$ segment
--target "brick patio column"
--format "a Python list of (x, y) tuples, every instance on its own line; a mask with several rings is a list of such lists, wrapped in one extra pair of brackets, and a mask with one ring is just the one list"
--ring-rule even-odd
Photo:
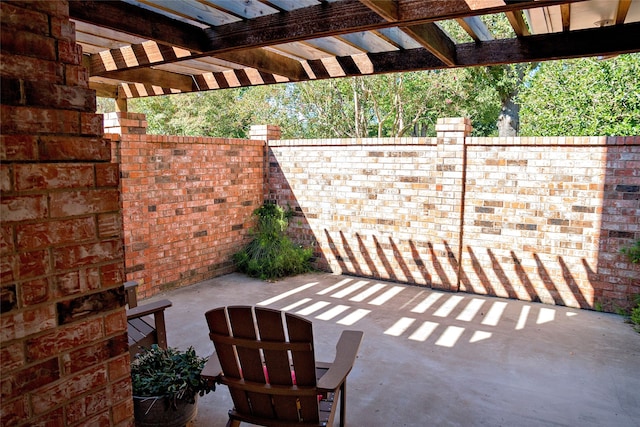
[(469, 118), (439, 118), (436, 125), (437, 137), (437, 151), (438, 163), (436, 167), (436, 190), (439, 196), (435, 201), (438, 205), (439, 216), (431, 219), (435, 223), (436, 231), (439, 241), (434, 241), (431, 250), (440, 280), (434, 279), (432, 287), (456, 292), (459, 288), (459, 268), (461, 259), (464, 205), (464, 184), (466, 161), (465, 138), (470, 136), (472, 128)]
[(251, 140), (260, 140), (265, 141), (263, 171), (263, 192), (265, 201), (271, 200), (270, 195), (271, 190), (270, 187), (270, 179), (269, 181), (270, 173), (271, 163), (276, 161), (275, 160), (269, 147), (269, 140), (280, 140), (281, 136), (281, 128), (276, 125), (252, 125), (249, 134)]

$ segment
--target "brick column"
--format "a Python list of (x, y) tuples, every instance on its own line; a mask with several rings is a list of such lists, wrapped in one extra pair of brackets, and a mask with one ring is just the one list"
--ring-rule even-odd
[(249, 134), (251, 140), (260, 140), (265, 141), (263, 174), (263, 193), (264, 201), (271, 200), (270, 193), (270, 187), (269, 183), (271, 162), (273, 157), (270, 149), (269, 148), (269, 140), (280, 140), (281, 136), (281, 128), (276, 125), (252, 125)]
[(0, 219), (1, 328), (0, 332), (1, 394), (0, 426), (73, 425), (130, 426), (133, 421), (126, 315), (124, 305), (124, 262), (117, 164), (110, 162), (110, 143), (103, 138), (102, 116), (97, 114), (95, 92), (88, 88), (88, 74), (81, 61), (81, 48), (76, 44), (74, 23), (70, 22), (68, 1), (5, 2), (0, 3), (2, 29), (2, 90), (0, 150)]
[(121, 134), (132, 134), (141, 135), (146, 134), (147, 123), (145, 115), (140, 113), (118, 112), (115, 112), (104, 114), (104, 133)]
[(464, 188), (466, 161), (465, 138), (470, 136), (472, 129), (470, 119), (466, 118), (439, 118), (436, 125), (437, 137), (437, 151), (438, 163), (435, 174), (436, 190), (438, 195), (433, 202), (438, 204), (437, 217), (431, 219), (435, 227), (435, 234), (440, 240), (433, 243), (431, 250), (435, 265), (441, 280), (434, 280), (432, 287), (456, 292), (459, 288), (459, 282), (464, 206)]

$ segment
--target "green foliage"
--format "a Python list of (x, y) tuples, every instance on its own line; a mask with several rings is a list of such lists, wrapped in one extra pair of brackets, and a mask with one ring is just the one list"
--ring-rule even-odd
[(131, 364), (131, 371), (133, 392), (133, 396), (165, 396), (174, 401), (178, 399), (184, 399), (193, 404), (197, 393), (201, 396), (215, 390), (215, 383), (209, 384), (200, 374), (208, 358), (198, 357), (192, 347), (185, 351), (181, 351), (173, 348), (163, 349), (154, 343), (151, 348), (142, 350)]
[(627, 136), (640, 134), (640, 54), (630, 54), (604, 60), (595, 58), (561, 61), (542, 62), (535, 70), (528, 74), (519, 97), (521, 107), (521, 135), (551, 136), (560, 135), (574, 136), (607, 135)]
[(247, 246), (233, 256), (239, 270), (250, 276), (266, 280), (308, 272), (311, 268), (310, 264), (313, 253), (311, 248), (303, 248), (295, 245), (285, 233), (289, 219), (293, 215), (290, 209), (286, 210), (275, 204), (266, 203), (261, 207), (255, 210), (253, 215), (256, 219), (256, 226), (252, 233), (253, 238)]
[(632, 308), (630, 316), (630, 322), (634, 325), (634, 329), (639, 332), (640, 332), (640, 294), (636, 295), (634, 299), (635, 303), (635, 307)]
[(640, 239), (639, 239), (631, 246), (623, 248), (619, 251), (623, 254), (626, 255), (630, 262), (634, 263), (640, 263)]

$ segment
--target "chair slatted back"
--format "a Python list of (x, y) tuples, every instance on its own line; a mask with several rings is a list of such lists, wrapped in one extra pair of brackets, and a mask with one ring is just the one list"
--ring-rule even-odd
[(244, 414), (288, 422), (318, 423), (318, 392), (316, 388), (316, 378), (312, 328), (311, 322), (297, 316), (269, 309), (236, 306), (211, 310), (205, 314), (214, 346), (224, 374), (223, 383), (228, 386), (235, 406), (235, 411)]

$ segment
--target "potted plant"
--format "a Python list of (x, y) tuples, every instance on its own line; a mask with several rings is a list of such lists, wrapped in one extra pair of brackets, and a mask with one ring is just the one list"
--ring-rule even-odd
[(134, 414), (137, 426), (184, 426), (195, 417), (197, 410), (197, 398), (215, 389), (215, 383), (210, 383), (199, 376), (208, 358), (197, 357), (195, 350), (191, 347), (185, 351), (172, 348), (163, 349), (154, 344), (151, 348), (145, 349), (137, 355), (131, 366), (132, 384), (134, 400)]

